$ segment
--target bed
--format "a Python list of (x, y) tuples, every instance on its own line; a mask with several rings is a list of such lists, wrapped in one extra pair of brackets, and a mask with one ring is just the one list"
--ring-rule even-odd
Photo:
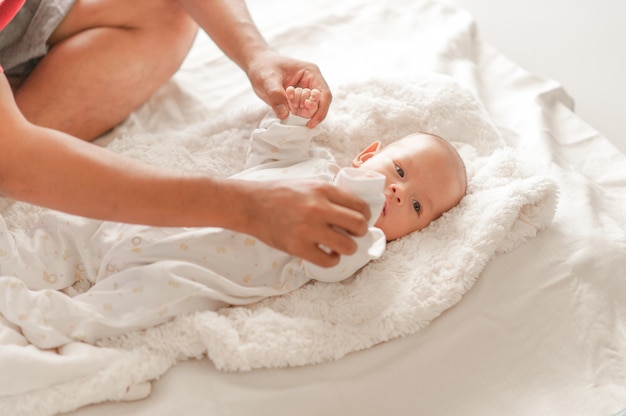
[[(372, 342), (315, 358), (294, 354), (297, 359), (234, 364), (193, 344), (178, 345), (175, 353), (144, 363), (152, 368), (126, 395), (109, 389), (123, 374), (110, 372), (108, 380), (82, 384), (84, 374), (59, 359), (55, 367), (77, 391), (55, 395), (54, 388), (39, 395), (36, 388), (19, 400), (3, 395), (4, 414), (53, 414), (62, 410), (78, 416), (114, 414), (142, 415), (199, 414), (236, 415), (356, 415), (626, 415), (626, 155), (573, 111), (573, 100), (559, 82), (531, 73), (482, 40), (479, 29), (470, 13), (444, 2), (396, 0), (377, 2), (314, 0), (287, 11), (281, 1), (250, 0), (251, 10), (266, 37), (279, 51), (318, 63), (335, 93), (329, 124), (334, 112), (342, 116), (349, 108), (368, 109), (368, 100), (386, 94), (390, 108), (380, 114), (381, 120), (416, 110), (399, 105), (408, 102), (405, 92), (419, 94), (445, 74), (477, 97), (484, 109), (509, 153), (497, 157), (512, 157), (525, 167), (522, 179), (542, 179), (529, 185), (545, 210), (541, 230), (506, 246), (485, 246), (490, 255), (478, 251), (475, 275), (453, 300), (435, 309), (433, 315), (382, 342)], [(211, 154), (189, 154), (190, 145), (177, 154), (158, 142), (185, 142), (189, 137), (225, 132), (243, 137), (263, 111), (242, 73), (202, 34), (178, 74), (120, 126), (99, 140), (99, 144), (154, 163), (167, 155), (194, 165)], [(37, 208), (6, 202), (3, 214), (17, 226), (25, 226), (41, 212)], [(74, 358), (90, 352), (88, 346), (77, 346), (67, 355)], [(86, 394), (83, 389), (108, 389), (108, 395)], [(243, 314), (239, 322), (258, 322), (259, 316)], [(117, 359), (116, 351), (98, 356), (101, 361)], [(297, 335), (299, 328), (274, 328), (275, 334), (292, 331)], [(237, 166), (223, 166), (225, 172)]]

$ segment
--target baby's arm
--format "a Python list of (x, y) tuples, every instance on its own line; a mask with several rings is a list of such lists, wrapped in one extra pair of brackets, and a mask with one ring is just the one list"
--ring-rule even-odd
[(259, 127), (252, 132), (245, 167), (246, 169), (263, 164), (285, 160), (300, 160), (309, 157), (309, 144), (312, 137), (320, 133), (316, 128), (311, 129), (306, 127), (309, 117), (317, 111), (320, 97), (319, 91), (299, 88), (287, 87), (287, 94), (290, 107), (292, 112), (287, 119), (281, 121), (272, 111), (262, 120)]

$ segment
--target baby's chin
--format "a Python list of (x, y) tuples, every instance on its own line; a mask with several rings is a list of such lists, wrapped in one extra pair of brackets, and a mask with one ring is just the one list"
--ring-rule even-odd
[(420, 231), (423, 227), (412, 229), (403, 230), (391, 229), (390, 227), (386, 226), (384, 221), (379, 220), (373, 225), (383, 231), (385, 235), (387, 242), (390, 242), (396, 240), (414, 232)]
[(400, 237), (394, 237), (390, 230), (388, 230), (385, 226), (383, 221), (378, 220), (374, 225), (374, 227), (379, 228), (384, 234), (387, 242), (388, 242), (392, 241)]

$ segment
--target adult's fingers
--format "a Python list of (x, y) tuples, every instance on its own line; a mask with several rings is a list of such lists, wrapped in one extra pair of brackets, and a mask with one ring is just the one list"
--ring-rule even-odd
[(283, 119), (287, 118), (289, 115), (289, 106), (285, 91), (281, 83), (277, 80), (273, 78), (266, 78), (264, 81), (263, 93), (259, 94), (262, 98), (266, 96), (266, 101), (271, 107), (278, 118)]
[(332, 226), (346, 231), (350, 234), (356, 236), (362, 236), (366, 234), (368, 227), (367, 223), (371, 216), (371, 212), (369, 206), (365, 201), (350, 193), (342, 189), (335, 187), (330, 187), (329, 201), (334, 204), (330, 222)]
[(307, 127), (312, 128), (319, 124), (320, 122), (324, 120), (328, 113), (330, 105), (332, 101), (332, 95), (329, 89), (320, 90), (320, 99), (318, 105), (318, 109), (314, 115), (311, 118), (307, 124)]

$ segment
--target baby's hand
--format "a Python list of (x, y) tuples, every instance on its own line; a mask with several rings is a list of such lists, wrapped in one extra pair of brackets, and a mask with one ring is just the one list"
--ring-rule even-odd
[(290, 86), (286, 88), (286, 95), (288, 100), (290, 112), (295, 115), (305, 118), (310, 118), (315, 114), (318, 109), (320, 97), (320, 90)]

